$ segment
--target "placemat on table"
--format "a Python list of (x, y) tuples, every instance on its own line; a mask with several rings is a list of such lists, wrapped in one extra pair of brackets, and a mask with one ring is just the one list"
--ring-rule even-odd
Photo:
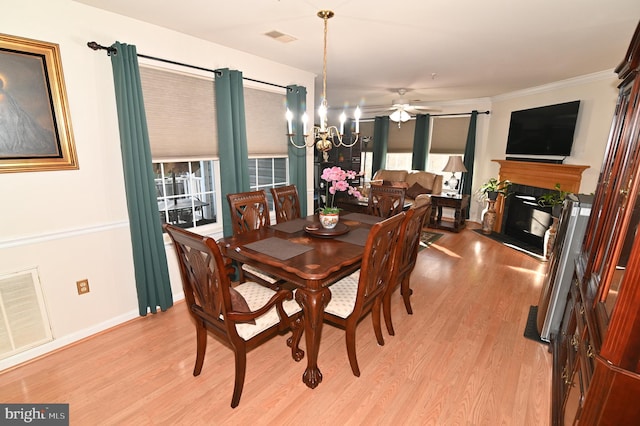
[(357, 228), (352, 230), (346, 234), (341, 236), (333, 238), (340, 241), (347, 242), (356, 245), (365, 246), (370, 230), (365, 228)]
[(356, 221), (361, 223), (370, 224), (375, 224), (383, 220), (383, 218), (375, 216), (359, 213), (350, 213), (341, 217), (344, 219)]
[(311, 250), (314, 248), (275, 237), (269, 237), (269, 238), (244, 245), (244, 247), (269, 256), (282, 260), (286, 260)]
[(311, 222), (301, 218), (297, 218), (292, 220), (270, 226), (271, 228), (287, 233), (294, 233), (303, 230), (305, 226), (309, 225)]

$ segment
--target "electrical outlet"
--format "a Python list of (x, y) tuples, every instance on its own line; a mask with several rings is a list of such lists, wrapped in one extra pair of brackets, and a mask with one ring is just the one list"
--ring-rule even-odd
[(77, 287), (77, 291), (79, 295), (85, 294), (90, 292), (89, 284), (88, 279), (84, 279), (76, 282)]

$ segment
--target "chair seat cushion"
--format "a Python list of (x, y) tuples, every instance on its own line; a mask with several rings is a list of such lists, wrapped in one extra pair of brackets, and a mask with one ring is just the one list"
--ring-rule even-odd
[(331, 299), (329, 303), (325, 308), (325, 312), (332, 314), (341, 318), (347, 318), (353, 311), (355, 304), (357, 294), (359, 277), (360, 271), (357, 271), (352, 274), (331, 285), (329, 288), (331, 292)]
[(242, 269), (247, 272), (256, 276), (271, 284), (276, 284), (279, 280), (279, 278), (273, 276), (250, 265), (246, 264), (242, 264)]
[[(243, 296), (251, 310), (256, 310), (264, 306), (275, 293), (275, 291), (257, 283), (248, 281), (237, 286), (234, 288)], [(236, 325), (236, 329), (240, 337), (246, 341), (257, 335), (261, 332), (277, 324), (280, 320), (275, 306), (265, 314), (255, 319), (256, 325), (245, 323)], [(290, 316), (301, 311), (301, 307), (294, 299), (283, 302), (283, 307), (286, 313)]]

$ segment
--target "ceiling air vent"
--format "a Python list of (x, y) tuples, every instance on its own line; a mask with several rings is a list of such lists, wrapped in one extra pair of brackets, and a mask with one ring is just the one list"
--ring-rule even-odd
[(283, 43), (287, 43), (298, 40), (296, 38), (290, 35), (277, 31), (274, 31), (276, 30), (265, 33), (265, 35), (278, 41)]

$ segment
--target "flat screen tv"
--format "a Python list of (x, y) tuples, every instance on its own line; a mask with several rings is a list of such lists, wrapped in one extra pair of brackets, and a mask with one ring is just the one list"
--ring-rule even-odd
[(570, 102), (516, 111), (512, 111), (506, 150), (506, 154), (512, 154), (538, 156), (569, 156), (572, 148), (580, 100)]

